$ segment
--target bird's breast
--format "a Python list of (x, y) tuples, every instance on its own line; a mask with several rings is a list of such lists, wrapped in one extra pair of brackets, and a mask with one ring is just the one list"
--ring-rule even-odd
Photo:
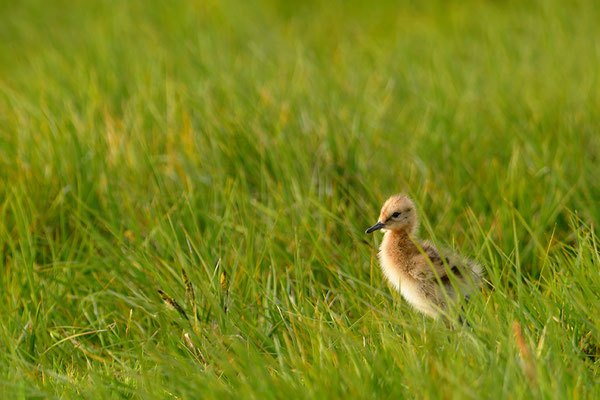
[(392, 256), (388, 253), (382, 250), (379, 254), (381, 268), (387, 280), (398, 290), (400, 290), (401, 279), (402, 277), (401, 270)]
[(394, 241), (390, 232), (386, 232), (386, 233), (380, 247), (379, 258), (381, 267), (384, 274), (388, 281), (399, 291), (401, 287), (401, 282), (411, 278), (404, 273), (407, 269), (407, 259), (401, 248)]

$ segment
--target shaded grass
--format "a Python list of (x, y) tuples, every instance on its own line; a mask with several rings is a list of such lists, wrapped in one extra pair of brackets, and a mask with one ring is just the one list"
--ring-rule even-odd
[[(594, 2), (558, 3), (386, 3), (374, 8), (357, 2), (295, 5), (272, 1), (249, 5), (232, 2), (55, 2), (51, 8), (28, 0), (0, 8), (0, 258), (3, 262), (0, 337), (5, 350), (0, 356), (1, 396), (118, 398), (329, 397), (450, 398), (597, 397), (599, 326), (598, 180), (599, 47), (589, 38), (597, 37), (599, 10)], [(375, 255), (379, 239), (363, 236), (386, 196), (401, 190), (413, 196), (421, 209), (423, 235), (478, 259), (486, 268), (489, 286), (471, 300), (467, 312), (472, 329), (448, 329), (417, 314), (383, 283)], [(183, 313), (166, 307), (158, 289), (181, 306)]]

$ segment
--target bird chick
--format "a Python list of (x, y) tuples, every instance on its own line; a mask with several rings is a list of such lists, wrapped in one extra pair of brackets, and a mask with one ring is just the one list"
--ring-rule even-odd
[(459, 255), (446, 250), (442, 254), (429, 242), (416, 239), (415, 235), (418, 225), (418, 219), (415, 206), (411, 199), (402, 195), (396, 195), (389, 198), (382, 207), (378, 221), (375, 225), (367, 229), (366, 234), (381, 229), (386, 233), (380, 246), (379, 259), (384, 274), (389, 281), (415, 309), (431, 317), (436, 318), (447, 308), (448, 302), (459, 301), (482, 285), (482, 270), (481, 266)]

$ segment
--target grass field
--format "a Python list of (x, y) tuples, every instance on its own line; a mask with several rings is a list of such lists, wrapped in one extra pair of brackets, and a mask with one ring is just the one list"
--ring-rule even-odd
[[(600, 3), (593, 1), (486, 1), (383, 2), (189, 1), (18, 1), (0, 3), (0, 398), (257, 398), (467, 398), (600, 398), (600, 257), (597, 225), (600, 221)], [(489, 285), (472, 299), (466, 311), (472, 327), (450, 327), (419, 315), (383, 281), (375, 253), (382, 235), (364, 236), (364, 229), (376, 222), (381, 202), (398, 191), (412, 195), (420, 208), (422, 236), (454, 248), (484, 264)], [(158, 291), (182, 309), (166, 305)]]

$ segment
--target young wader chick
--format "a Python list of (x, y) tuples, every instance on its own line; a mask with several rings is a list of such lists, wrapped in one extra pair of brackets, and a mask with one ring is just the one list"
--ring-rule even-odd
[(430, 243), (415, 238), (418, 221), (414, 203), (407, 196), (395, 195), (388, 199), (382, 207), (378, 222), (365, 231), (370, 233), (380, 229), (384, 230), (385, 234), (380, 247), (379, 258), (382, 269), (389, 282), (396, 288), (411, 305), (419, 311), (434, 318), (438, 317), (440, 311), (446, 309), (448, 301), (459, 301), (481, 285), (482, 281), (482, 271), (479, 265), (456, 254), (446, 251), (442, 254)]

